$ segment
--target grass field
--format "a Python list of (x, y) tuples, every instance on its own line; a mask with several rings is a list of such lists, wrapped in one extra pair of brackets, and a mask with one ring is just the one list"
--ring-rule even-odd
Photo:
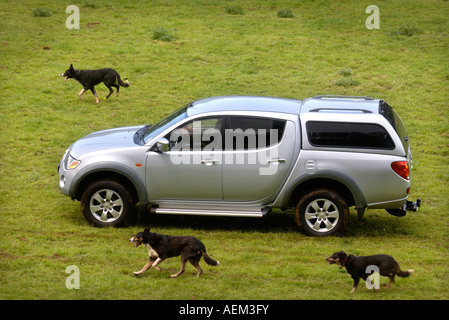
[[(0, 299), (397, 299), (449, 299), (449, 18), (449, 1), (436, 0), (394, 1), (212, 1), (200, 0), (158, 1), (19, 1), (1, 0), (0, 5), (0, 122)], [(398, 111), (407, 126), (414, 157), (411, 198), (424, 201), (419, 211), (398, 219), (380, 210), (368, 210), (360, 223), (352, 211), (347, 232), (343, 236), (320, 239), (303, 236), (296, 228), (292, 211), (275, 212), (261, 220), (200, 217), (146, 216), (125, 228), (98, 229), (88, 225), (81, 213), (80, 206), (59, 192), (56, 168), (65, 150), (76, 140), (91, 132), (113, 127), (153, 123), (190, 101), (204, 97), (233, 94), (277, 96), (301, 99), (321, 94), (365, 95), (384, 99)], [(186, 273), (176, 280), (167, 276), (179, 269), (179, 259), (170, 259), (162, 264), (163, 272), (151, 270), (137, 279), (132, 273), (144, 266), (147, 253), (143, 247), (133, 248), (127, 239), (147, 225), (161, 234), (193, 235), (201, 239), (221, 266), (211, 268), (202, 262), (205, 271), (199, 280), (194, 277), (195, 269), (188, 264)], [(323, 258), (340, 249), (358, 255), (385, 253), (393, 255), (404, 269), (414, 269), (415, 273), (408, 279), (397, 279), (396, 285), (377, 293), (360, 285), (356, 293), (348, 294), (353, 283), (344, 270), (328, 265)], [(114, 68), (131, 82), (130, 88), (121, 88), (121, 95), (96, 104), (90, 92), (84, 93), (84, 102), (79, 99), (80, 83), (57, 76), (72, 64), (79, 69)], [(364, 11), (368, 5), (378, 5), (380, 12), (380, 29), (367, 30), (365, 20), (370, 16)], [(64, 11), (70, 3), (80, 8), (80, 29), (67, 29), (65, 23), (70, 14)], [(80, 271), (80, 290), (66, 288), (66, 267), (76, 265)], [(282, 18), (277, 14), (280, 9), (289, 9), (294, 17)], [(107, 88), (100, 84), (96, 89), (102, 99), (108, 93)]]

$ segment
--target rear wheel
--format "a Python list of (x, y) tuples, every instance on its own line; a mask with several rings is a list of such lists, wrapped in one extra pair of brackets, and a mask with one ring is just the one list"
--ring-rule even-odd
[(322, 189), (316, 189), (303, 196), (297, 204), (295, 218), (296, 222), (302, 231), (308, 235), (320, 237), (334, 235), (342, 231), (347, 223), (349, 212), (346, 200), (336, 192), (332, 190)]
[(126, 188), (116, 181), (108, 180), (94, 182), (88, 186), (83, 195), (81, 201), (81, 208), (87, 220), (96, 227), (118, 226), (122, 226), (127, 220), (131, 214), (133, 207), (132, 197)]

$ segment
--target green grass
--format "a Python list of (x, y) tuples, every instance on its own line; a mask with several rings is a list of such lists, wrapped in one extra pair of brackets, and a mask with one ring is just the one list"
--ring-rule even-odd
[(295, 16), (292, 11), (292, 9), (288, 8), (283, 8), (285, 9), (281, 9), (277, 12), (277, 16), (281, 18), (294, 18)]
[[(227, 7), (235, 4), (219, 1), (74, 1), (80, 9), (80, 29), (66, 29), (65, 1), (18, 1), (3, 0), (0, 4), (0, 79), (1, 83), (0, 112), (0, 299), (379, 299), (449, 299), (448, 245), (449, 117), (449, 51), (448, 1), (380, 1), (380, 30), (366, 30), (366, 4), (358, 1), (239, 1), (242, 14), (227, 13)], [(380, 210), (368, 210), (361, 223), (352, 211), (347, 231), (343, 236), (321, 239), (307, 237), (297, 232), (292, 211), (274, 213), (261, 220), (220, 218), (164, 216), (147, 216), (125, 228), (96, 229), (88, 225), (82, 216), (79, 204), (58, 192), (56, 166), (71, 143), (91, 132), (113, 127), (153, 123), (190, 101), (210, 96), (234, 94), (278, 96), (302, 99), (319, 94), (360, 95), (386, 99), (399, 113), (407, 126), (414, 156), (411, 198), (423, 199), (421, 210), (398, 219)], [(188, 265), (186, 273), (176, 280), (167, 276), (179, 269), (179, 259), (169, 259), (162, 264), (163, 272), (152, 270), (137, 278), (131, 273), (145, 265), (146, 249), (132, 247), (128, 239), (147, 225), (159, 233), (197, 236), (207, 245), (208, 252), (223, 265), (213, 268), (201, 262), (205, 271), (199, 280), (194, 277), (195, 269)], [(415, 273), (408, 279), (398, 279), (392, 288), (376, 293), (361, 285), (355, 294), (349, 294), (352, 282), (343, 270), (326, 264), (324, 257), (340, 250), (360, 255), (383, 253), (392, 254), (404, 269), (414, 269)], [(74, 80), (65, 81), (59, 76), (73, 63), (77, 69), (114, 68), (133, 85), (121, 89), (121, 95), (96, 104), (88, 91), (81, 102), (77, 96), (82, 87)], [(67, 290), (65, 268), (74, 264), (80, 268), (80, 290)], [(151, 39), (157, 26), (177, 36), (170, 42)], [(282, 8), (290, 8), (295, 17), (286, 19), (276, 16)], [(51, 16), (35, 16), (34, 8), (44, 8)], [(108, 93), (106, 86), (100, 85), (96, 89), (101, 98)], [(339, 79), (353, 79), (357, 82), (341, 85)]]
[(41, 7), (37, 7), (33, 9), (33, 16), (38, 17), (48, 17), (52, 15), (52, 12), (45, 8)]
[(168, 42), (173, 41), (177, 39), (176, 35), (172, 32), (169, 31), (162, 27), (156, 26), (152, 31), (152, 37), (150, 37), (154, 40), (159, 40)]

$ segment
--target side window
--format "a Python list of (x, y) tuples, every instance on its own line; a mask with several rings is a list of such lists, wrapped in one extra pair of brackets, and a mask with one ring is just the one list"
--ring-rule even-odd
[(208, 150), (206, 151), (221, 150), (222, 148), (222, 138), (221, 131), (223, 120), (222, 116), (217, 118), (207, 118), (195, 120), (179, 127), (174, 130), (165, 137), (170, 141), (170, 150), (175, 151), (201, 151)]
[(252, 117), (230, 116), (228, 119), (228, 125), (225, 131), (225, 150), (246, 150), (264, 148), (274, 145), (280, 142), (282, 138), (285, 129), (286, 121), (282, 120), (258, 117)]
[(351, 123), (335, 122), (313, 121), (309, 121), (306, 125), (309, 142), (315, 146), (346, 148), (362, 148), (385, 149), (394, 149), (395, 145), (386, 129), (380, 125), (367, 123)]

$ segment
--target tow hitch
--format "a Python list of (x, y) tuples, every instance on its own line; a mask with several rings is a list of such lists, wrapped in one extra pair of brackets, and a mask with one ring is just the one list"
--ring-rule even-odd
[(416, 202), (409, 201), (407, 200), (405, 205), (403, 205), (407, 208), (405, 210), (407, 211), (411, 211), (416, 212), (420, 206), (421, 203), (421, 199), (418, 198), (416, 201)]
[(421, 202), (421, 199), (417, 199), (416, 202), (408, 201), (408, 199), (401, 209), (387, 209), (387, 212), (395, 216), (401, 217), (406, 215), (407, 211), (411, 211), (416, 212), (420, 206)]

